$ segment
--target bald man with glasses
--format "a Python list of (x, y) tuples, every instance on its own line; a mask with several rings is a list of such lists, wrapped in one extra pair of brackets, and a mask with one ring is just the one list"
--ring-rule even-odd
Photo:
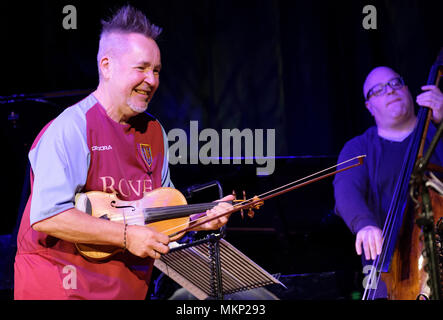
[[(417, 118), (414, 111), (414, 102), (411, 94), (402, 77), (389, 67), (377, 67), (370, 72), (363, 85), (363, 91), (366, 107), (374, 118), (376, 126), (371, 127), (359, 136), (355, 137), (346, 143), (339, 155), (338, 163), (358, 155), (367, 154), (363, 165), (336, 175), (334, 182), (334, 191), (336, 203), (335, 212), (341, 216), (351, 231), (356, 235), (355, 248), (358, 255), (364, 254), (363, 264), (369, 264), (381, 253), (382, 245), (382, 231), (389, 207), (407, 148), (417, 123)], [(421, 87), (425, 91), (415, 98), (418, 105), (432, 108), (432, 122), (429, 127), (427, 139), (428, 145), (436, 131), (436, 126), (443, 120), (443, 95), (437, 86), (430, 85)], [(439, 143), (431, 160), (432, 163), (443, 165), (443, 143)]]

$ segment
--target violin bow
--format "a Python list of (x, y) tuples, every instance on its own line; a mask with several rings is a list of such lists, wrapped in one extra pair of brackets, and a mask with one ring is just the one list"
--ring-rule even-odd
[[(241, 210), (254, 208), (258, 209), (265, 201), (293, 190), (303, 187), (307, 185), (327, 178), (341, 172), (345, 171), (363, 164), (363, 160), (367, 155), (361, 155), (344, 161), (340, 163), (307, 176), (300, 179), (266, 192), (258, 196), (255, 196), (249, 199), (244, 200), (239, 203), (234, 205), (232, 209), (214, 216), (210, 218), (206, 218), (206, 214), (194, 220), (192, 226), (188, 226), (179, 231), (175, 232), (168, 236), (171, 238), (181, 233), (190, 231), (193, 229), (206, 223)], [(300, 182), (347, 163), (358, 159), (358, 163), (353, 164), (341, 169), (331, 172), (301, 183)], [(174, 229), (180, 227), (180, 225), (173, 228)], [(170, 229), (165, 231), (171, 231)]]

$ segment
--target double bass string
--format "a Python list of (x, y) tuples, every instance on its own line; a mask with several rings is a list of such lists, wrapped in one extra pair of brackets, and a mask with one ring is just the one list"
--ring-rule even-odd
[[(382, 234), (382, 251), (380, 256), (377, 256), (372, 265), (372, 267), (368, 276), (369, 280), (365, 289), (364, 294), (362, 299), (364, 300), (367, 294), (369, 296), (369, 290), (373, 287), (371, 281), (371, 286), (369, 286), (369, 281), (375, 280), (375, 288), (377, 288), (380, 281), (382, 269), (388, 257), (389, 249), (388, 251), (386, 243), (391, 243), (394, 230), (394, 223), (398, 221), (402, 217), (400, 217), (404, 212), (407, 203), (400, 203), (398, 196), (404, 193), (407, 194), (407, 190), (403, 190), (408, 186), (405, 183), (405, 179), (409, 179), (410, 175), (407, 171), (411, 171), (412, 167), (411, 161), (415, 159), (416, 155), (412, 154), (414, 150), (418, 150), (420, 141), (420, 137), (418, 134), (423, 126), (428, 113), (422, 106), (419, 110), (417, 118), (418, 118), (414, 134), (407, 150), (397, 182), (396, 186), (383, 229)], [(375, 297), (376, 290), (372, 290), (372, 298), (373, 300)], [(400, 211), (399, 206), (403, 206)], [(413, 155), (414, 159), (410, 159)]]
[[(375, 288), (377, 288), (380, 280), (381, 274), (381, 269), (384, 264), (386, 260), (387, 255), (387, 251), (385, 247), (385, 244), (390, 242), (392, 237), (393, 228), (392, 227), (393, 221), (396, 221), (397, 217), (398, 210), (396, 208), (398, 204), (396, 197), (394, 196), (391, 201), (386, 220), (383, 227), (382, 234), (382, 251), (380, 255), (375, 258), (370, 271), (369, 278), (371, 282), (371, 286), (368, 281), (364, 296), (369, 293), (369, 289), (373, 287), (372, 281), (375, 280)], [(404, 178), (403, 175), (406, 170), (405, 166), (406, 166), (407, 161), (403, 161), (402, 167), (400, 172), (402, 173), (399, 177), (397, 181), (396, 187), (394, 193), (396, 196), (400, 191), (402, 182)], [(376, 298), (375, 297), (376, 290), (372, 290), (372, 299)], [(408, 152), (409, 154), (409, 147)]]

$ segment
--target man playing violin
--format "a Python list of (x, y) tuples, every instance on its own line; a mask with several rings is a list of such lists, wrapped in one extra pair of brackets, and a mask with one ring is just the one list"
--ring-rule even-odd
[[(15, 262), (15, 299), (145, 299), (154, 261), (168, 252), (169, 237), (146, 226), (121, 223), (96, 218), (74, 208), (75, 195), (80, 192), (99, 191), (116, 194), (123, 200), (138, 200), (144, 193), (160, 187), (173, 187), (169, 174), (167, 137), (160, 123), (145, 111), (159, 85), (159, 77), (161, 66), (160, 50), (155, 41), (162, 29), (150, 23), (144, 14), (130, 6), (122, 7), (109, 21), (103, 21), (97, 58), (99, 77), (98, 88), (83, 100), (68, 108), (45, 127), (36, 139), (29, 153), (32, 186), (31, 193), (22, 218), (17, 241), (18, 247)], [(100, 263), (88, 261), (77, 252), (74, 243), (107, 245), (122, 248), (123, 252), (106, 261)], [(232, 208), (229, 203), (221, 203), (206, 212), (207, 217), (215, 219), (199, 226), (196, 230), (215, 230), (227, 224), (228, 216), (216, 217)], [(233, 200), (233, 196), (228, 196), (220, 200)]]
[[(334, 189), (337, 214), (342, 217), (349, 228), (356, 235), (355, 248), (358, 255), (364, 254), (364, 264), (368, 264), (380, 254), (382, 249), (382, 230), (408, 145), (417, 122), (417, 118), (414, 111), (414, 103), (410, 92), (400, 75), (390, 68), (384, 66), (373, 69), (366, 78), (363, 87), (363, 91), (366, 107), (374, 118), (376, 126), (370, 128), (361, 135), (354, 138), (347, 142), (341, 151), (338, 159), (338, 163), (355, 156), (365, 154), (367, 155), (363, 165), (339, 174), (334, 178)], [(436, 131), (436, 125), (443, 120), (443, 95), (439, 88), (433, 85), (428, 85), (421, 88), (424, 92), (417, 96), (416, 101), (418, 105), (430, 107), (432, 111), (432, 121), (429, 127), (427, 138), (428, 145)], [(439, 143), (431, 159), (432, 163), (443, 165), (443, 143)]]

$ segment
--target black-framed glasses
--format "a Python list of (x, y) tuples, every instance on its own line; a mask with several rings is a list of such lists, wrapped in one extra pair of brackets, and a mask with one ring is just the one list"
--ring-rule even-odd
[(401, 77), (397, 77), (383, 84), (378, 84), (371, 88), (368, 92), (365, 100), (369, 100), (372, 96), (380, 96), (386, 93), (386, 89), (388, 85), (394, 90), (398, 90), (404, 87), (404, 81)]

